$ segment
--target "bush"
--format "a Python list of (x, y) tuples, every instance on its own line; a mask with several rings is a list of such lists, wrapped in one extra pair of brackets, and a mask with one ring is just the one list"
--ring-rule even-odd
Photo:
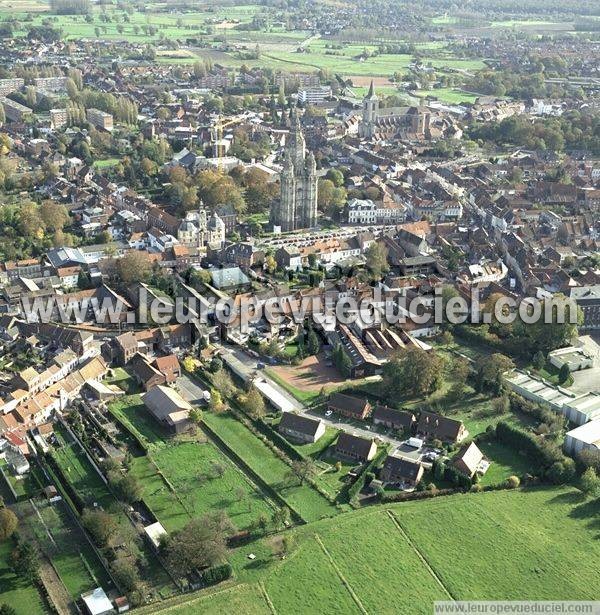
[(575, 476), (576, 471), (574, 462), (571, 458), (566, 458), (561, 461), (554, 462), (546, 472), (545, 475), (551, 482), (558, 485), (570, 482)]
[(520, 484), (520, 479), (516, 476), (512, 475), (507, 478), (506, 482), (506, 486), (511, 489), (519, 488)]
[(225, 564), (214, 566), (203, 571), (200, 575), (200, 579), (204, 586), (208, 586), (217, 584), (229, 578), (233, 571), (231, 565), (228, 563)]

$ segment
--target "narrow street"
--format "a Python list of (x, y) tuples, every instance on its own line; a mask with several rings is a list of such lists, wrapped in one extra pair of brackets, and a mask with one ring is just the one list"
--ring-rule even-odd
[(231, 370), (246, 381), (258, 376), (264, 380), (293, 405), (294, 411), (303, 416), (320, 419), (326, 426), (369, 439), (376, 438), (397, 447), (402, 444), (402, 440), (392, 436), (374, 432), (364, 427), (358, 427), (344, 421), (343, 417), (334, 416), (326, 417), (306, 407), (264, 372), (257, 369), (257, 359), (239, 347), (227, 346), (223, 345), (222, 360), (229, 366)]

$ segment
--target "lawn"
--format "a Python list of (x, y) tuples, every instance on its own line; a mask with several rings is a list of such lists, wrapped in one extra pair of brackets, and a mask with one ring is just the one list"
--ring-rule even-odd
[(438, 89), (424, 90), (419, 90), (413, 93), (417, 96), (422, 97), (430, 96), (437, 99), (442, 102), (450, 104), (473, 103), (478, 97), (478, 95), (474, 93), (464, 91), (457, 88), (436, 88)]
[[(92, 11), (92, 23), (87, 22), (83, 15), (57, 15), (46, 12), (35, 14), (30, 25), (39, 25), (45, 20), (49, 19), (54, 27), (62, 29), (63, 37), (70, 39), (79, 38), (128, 40), (138, 42), (146, 42), (157, 39), (162, 35), (168, 38), (194, 38), (205, 34), (207, 25), (213, 25), (217, 34), (225, 30), (219, 27), (226, 20), (237, 20), (248, 23), (256, 13), (262, 10), (262, 6), (245, 5), (209, 12), (144, 12), (134, 11), (128, 18), (128, 22), (123, 21), (124, 11), (107, 8), (106, 13), (110, 18), (109, 22), (102, 21), (100, 11)], [(159, 30), (153, 35), (143, 31), (146, 26), (154, 26)], [(6, 12), (7, 2), (0, 4), (0, 13)], [(16, 4), (16, 10), (25, 10), (22, 2)], [(15, 9), (10, 9), (11, 14)], [(23, 31), (16, 34), (24, 34)]]
[(258, 584), (251, 585), (243, 584), (206, 595), (202, 595), (184, 604), (153, 611), (156, 613), (174, 615), (196, 615), (200, 612), (204, 615), (221, 615), (225, 613), (242, 613), (246, 615), (271, 615), (271, 611), (263, 592)]
[(166, 483), (157, 472), (156, 468), (147, 457), (134, 458), (133, 473), (140, 478), (144, 488), (144, 500), (168, 531), (180, 529), (192, 517), (197, 517), (209, 512), (224, 510), (238, 528), (245, 529), (262, 514), (270, 517), (273, 509), (239, 469), (210, 442), (180, 442), (151, 453), (151, 459), (175, 490), (176, 494), (169, 489)]
[(64, 500), (50, 505), (46, 500), (39, 499), (35, 501), (39, 517), (34, 513), (29, 519), (29, 524), (41, 547), (51, 560), (68, 592), (75, 601), (82, 593), (100, 585), (107, 590), (111, 587), (112, 583), (91, 547), (80, 530), (74, 523), (67, 509)]
[(298, 400), (304, 404), (309, 405), (315, 401), (319, 396), (320, 392), (316, 390), (305, 389), (301, 389), (291, 384), (272, 369), (266, 368), (264, 371), (266, 375)]
[[(541, 489), (533, 491), (503, 491), (470, 496), (460, 495), (394, 507), (394, 513), (404, 529), (454, 597), (465, 600), (491, 599), (496, 600), (550, 600), (554, 599), (585, 600), (597, 599), (597, 588), (600, 583), (600, 570), (597, 565), (600, 555), (597, 520), (600, 509), (600, 502), (586, 502), (578, 491), (571, 489)], [(577, 570), (577, 575), (566, 575), (564, 570)]]
[(54, 448), (51, 454), (74, 489), (88, 506), (99, 505), (108, 510), (119, 508), (118, 504), (77, 443), (73, 441), (64, 428), (58, 422), (55, 427), (55, 434), (59, 442), (59, 446)]
[(112, 384), (117, 386), (130, 395), (140, 391), (140, 387), (139, 386), (132, 376), (122, 367), (111, 368), (111, 375), (107, 379), (107, 383)]
[(49, 613), (46, 608), (37, 589), (25, 581), (18, 577), (12, 572), (8, 563), (9, 555), (13, 546), (11, 540), (0, 542), (0, 604), (5, 603), (11, 606), (15, 609), (17, 615), (35, 615)]
[(319, 460), (322, 456), (335, 441), (340, 431), (331, 427), (326, 427), (326, 430), (324, 434), (317, 442), (301, 444), (296, 443), (294, 446), (303, 456), (311, 458), (316, 461)]
[(207, 412), (203, 415), (205, 423), (259, 476), (272, 488), (306, 521), (313, 521), (320, 518), (335, 515), (339, 511), (323, 496), (308, 485), (300, 485), (289, 479), (290, 467), (283, 461), (275, 456), (269, 447), (259, 439), (242, 424), (229, 414), (216, 414)]
[[(276, 610), (283, 613), (359, 612), (353, 594), (369, 613), (431, 613), (432, 601), (448, 599), (533, 600), (594, 600), (600, 583), (598, 527), (599, 502), (585, 501), (577, 490), (569, 488), (545, 488), (526, 491), (501, 491), (452, 496), (367, 509), (293, 529), (295, 544), (285, 561), (271, 553), (268, 539), (237, 549), (232, 558), (237, 578), (248, 583), (262, 582)], [(564, 570), (577, 570), (577, 574), (566, 575)], [(252, 562), (247, 557), (251, 552), (257, 556)], [(331, 560), (320, 545), (320, 539)]]
[(395, 523), (382, 509), (370, 517), (346, 517), (323, 533), (322, 538), (324, 544), (338, 566), (343, 576), (358, 595), (365, 609), (370, 613), (384, 613), (393, 608), (394, 612), (407, 613), (429, 612), (432, 601), (448, 599), (448, 594), (441, 588), (412, 547), (403, 537)]
[(527, 473), (535, 474), (538, 469), (535, 465), (533, 466), (530, 458), (519, 454), (517, 451), (497, 441), (492, 440), (478, 443), (478, 446), (485, 456), (492, 463), (485, 474), (481, 479), (481, 485), (492, 485), (504, 482), (509, 476), (513, 475), (520, 477)]
[(115, 166), (120, 162), (120, 158), (108, 158), (110, 159), (98, 160), (94, 161), (93, 166), (98, 169), (103, 169)]
[[(34, 482), (30, 473), (20, 476), (16, 476), (9, 468), (6, 461), (3, 457), (0, 461), (0, 467), (4, 475), (4, 479), (8, 482), (16, 495), (18, 500), (26, 499), (36, 492), (38, 488)], [(4, 480), (0, 477), (0, 481)]]
[(301, 545), (285, 560), (273, 566), (264, 584), (267, 593), (278, 613), (360, 613), (359, 608), (337, 574), (333, 565), (314, 536), (309, 536), (304, 539)]
[(110, 412), (126, 426), (128, 430), (132, 433), (148, 447), (153, 448), (165, 446), (164, 435), (160, 427), (155, 420), (146, 409), (139, 395), (131, 395), (120, 398), (108, 405)]

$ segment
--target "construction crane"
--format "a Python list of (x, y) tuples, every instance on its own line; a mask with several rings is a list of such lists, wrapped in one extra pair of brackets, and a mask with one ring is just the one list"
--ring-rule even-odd
[(222, 141), (223, 139), (223, 129), (227, 127), (240, 122), (243, 118), (235, 118), (225, 121), (223, 121), (222, 115), (219, 115), (213, 127), (214, 156), (217, 160), (217, 165), (219, 170), (223, 171), (223, 159), (225, 152), (225, 147)]

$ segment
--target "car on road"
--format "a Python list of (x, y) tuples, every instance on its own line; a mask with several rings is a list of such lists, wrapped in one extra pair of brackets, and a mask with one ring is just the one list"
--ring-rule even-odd
[(333, 411), (331, 410), (327, 410), (325, 413), (325, 417), (330, 417), (333, 413)]
[(265, 367), (265, 363), (261, 362), (257, 362), (257, 369), (264, 369)]

